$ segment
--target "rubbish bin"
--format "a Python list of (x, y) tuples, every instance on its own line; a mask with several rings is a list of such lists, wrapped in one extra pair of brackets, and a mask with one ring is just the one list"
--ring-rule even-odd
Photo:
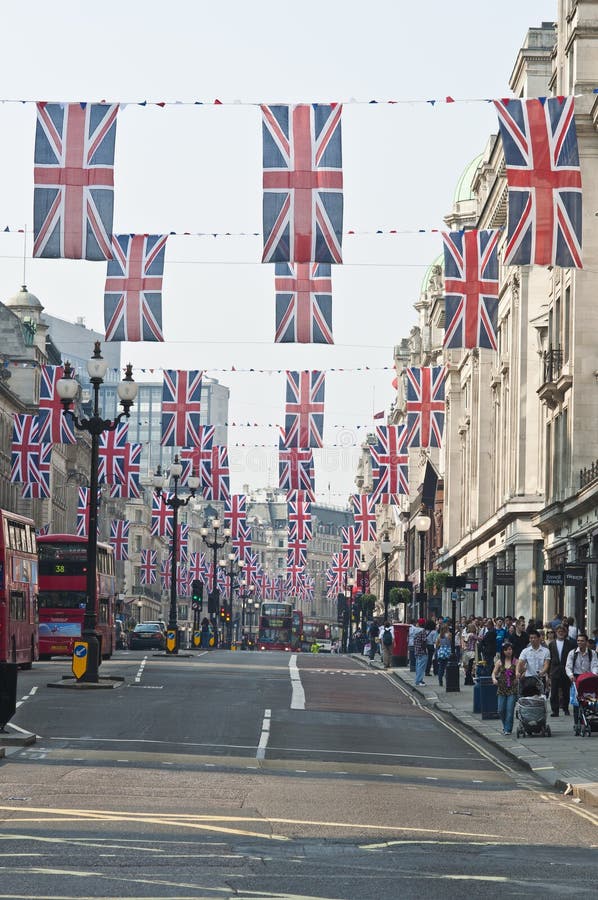
[(405, 624), (394, 624), (393, 627), (394, 637), (392, 651), (392, 666), (406, 666), (409, 664), (408, 649), (408, 638), (410, 625)]
[(0, 731), (5, 731), (4, 726), (10, 721), (16, 710), (17, 678), (17, 663), (0, 663)]
[[(494, 719), (498, 719), (497, 702), (497, 687), (492, 682), (491, 676), (481, 676), (477, 680), (474, 690), (474, 712), (481, 713), (482, 720)], [(476, 710), (476, 693), (477, 692), (478, 708)]]

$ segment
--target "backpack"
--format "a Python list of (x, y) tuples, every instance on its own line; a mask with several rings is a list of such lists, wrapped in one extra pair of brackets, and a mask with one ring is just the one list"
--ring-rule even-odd
[(383, 635), (382, 642), (384, 646), (391, 646), (393, 643), (393, 634), (391, 629), (385, 629)]

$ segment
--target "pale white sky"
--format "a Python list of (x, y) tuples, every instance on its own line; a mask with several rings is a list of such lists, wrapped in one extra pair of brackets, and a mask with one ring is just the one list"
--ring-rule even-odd
[[(469, 0), (408, 3), (403, 0), (305, 0), (300, 5), (268, 0), (169, 0), (106, 0), (93, 6), (82, 0), (22, 0), (4, 6), (0, 45), (0, 99), (110, 101), (214, 99), (241, 103), (394, 99), (489, 98), (509, 95), (508, 79), (528, 28), (556, 18), (557, 0), (503, 0), (499, 5)], [(392, 349), (415, 323), (414, 303), (426, 268), (442, 249), (438, 234), (344, 237), (344, 265), (333, 270), (333, 347), (274, 344), (274, 266), (261, 266), (261, 237), (173, 237), (167, 247), (163, 303), (165, 344), (127, 344), (123, 351), (136, 366), (205, 369), (231, 388), (230, 421), (281, 423), (284, 409), (284, 375), (218, 374), (217, 368), (315, 369), (369, 366), (377, 372), (328, 374), (325, 443), (336, 444), (342, 424), (342, 442), (360, 441), (373, 413), (393, 402), (392, 373), (378, 370), (392, 364)], [(252, 105), (141, 107), (129, 105), (118, 116), (115, 170), (115, 232), (261, 232), (261, 115)], [(343, 114), (344, 230), (441, 228), (460, 174), (498, 126), (490, 103), (400, 103), (393, 105), (346, 104)], [(35, 105), (5, 104), (0, 107), (0, 224), (32, 226)], [(26, 282), (51, 314), (71, 318), (83, 315), (88, 326), (102, 330), (105, 263), (28, 259)], [(277, 479), (274, 428), (230, 428), (230, 444), (272, 444), (272, 449), (231, 449), (232, 490)], [(315, 451), (317, 492), (340, 506), (353, 488), (357, 451)], [(23, 279), (23, 236), (0, 233), (0, 299), (14, 294)]]

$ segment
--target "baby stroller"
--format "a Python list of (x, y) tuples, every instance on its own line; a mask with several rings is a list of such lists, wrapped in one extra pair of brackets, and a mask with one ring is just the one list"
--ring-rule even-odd
[(592, 730), (592, 724), (598, 725), (598, 676), (589, 672), (580, 675), (577, 679), (575, 686), (575, 692), (578, 709), (578, 718), (574, 729), (576, 736), (591, 736)]
[(519, 723), (516, 732), (517, 737), (536, 735), (547, 737), (551, 736), (551, 730), (547, 722), (547, 707), (544, 682), (538, 675), (519, 680), (518, 696), (515, 708), (515, 716)]

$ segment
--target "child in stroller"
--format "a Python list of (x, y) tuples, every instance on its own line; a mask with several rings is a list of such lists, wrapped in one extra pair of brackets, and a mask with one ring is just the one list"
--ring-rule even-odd
[(592, 730), (592, 723), (598, 724), (598, 676), (590, 672), (586, 672), (578, 676), (574, 685), (574, 704), (578, 705), (578, 715), (575, 723), (574, 730), (576, 736), (591, 736)]
[(520, 678), (518, 697), (515, 709), (515, 716), (519, 723), (516, 730), (517, 737), (536, 735), (547, 737), (551, 736), (551, 730), (547, 722), (547, 707), (544, 680), (539, 676)]

